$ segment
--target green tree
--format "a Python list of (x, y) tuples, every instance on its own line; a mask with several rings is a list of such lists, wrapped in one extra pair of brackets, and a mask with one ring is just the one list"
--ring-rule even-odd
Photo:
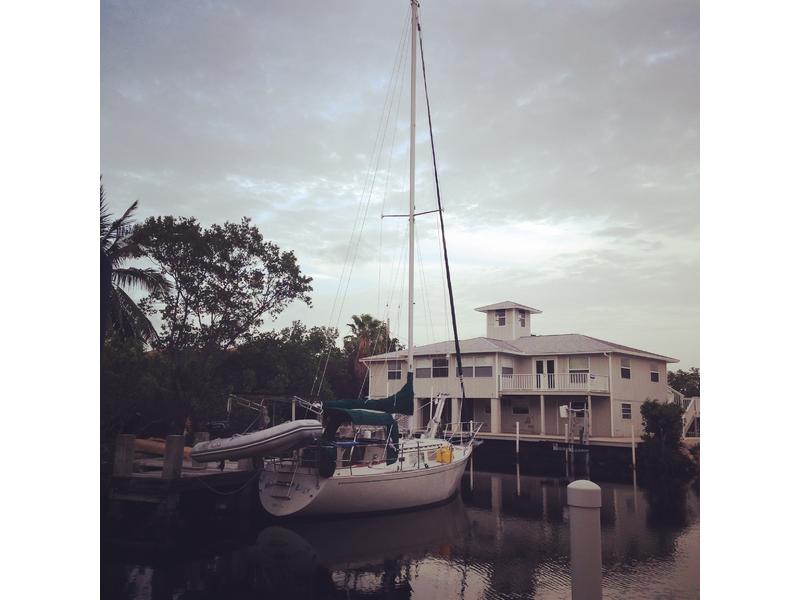
[(154, 290), (143, 302), (149, 314), (160, 313), (161, 333), (157, 346), (172, 351), (191, 349), (226, 350), (255, 336), (266, 315), (274, 319), (290, 302), (298, 300), (310, 305), (311, 278), (302, 275), (293, 252), (283, 251), (275, 244), (266, 240), (247, 217), (237, 224), (228, 222), (203, 229), (195, 218), (165, 216), (149, 219), (136, 227), (133, 236), (144, 254), (157, 265), (159, 273), (172, 283), (171, 288)]
[(362, 390), (367, 371), (367, 367), (361, 362), (362, 358), (376, 354), (387, 352), (393, 352), (402, 348), (397, 338), (390, 338), (386, 323), (367, 314), (352, 315), (352, 322), (347, 325), (350, 330), (350, 334), (344, 337), (344, 350), (350, 361), (352, 373), (360, 391)]
[(699, 368), (693, 367), (688, 370), (690, 371), (679, 370), (675, 372), (669, 371), (667, 377), (669, 386), (676, 390), (685, 396), (693, 397), (694, 396), (700, 396), (700, 372)]
[(113, 329), (124, 338), (133, 338), (141, 342), (154, 342), (158, 337), (156, 331), (144, 311), (124, 290), (139, 287), (150, 293), (169, 293), (169, 283), (163, 275), (153, 269), (130, 266), (127, 261), (140, 257), (142, 253), (137, 243), (132, 239), (133, 223), (133, 216), (138, 206), (138, 201), (133, 203), (119, 219), (113, 219), (107, 205), (102, 183), (100, 189), (100, 253), (107, 259), (111, 266), (111, 284), (109, 302), (109, 315)]
[(672, 478), (681, 479), (693, 476), (696, 472), (695, 464), (682, 441), (682, 418), (683, 410), (678, 404), (661, 402), (647, 399), (640, 408), (644, 426), (643, 441), (641, 451), (644, 460), (642, 462), (646, 477), (652, 481), (661, 478)]

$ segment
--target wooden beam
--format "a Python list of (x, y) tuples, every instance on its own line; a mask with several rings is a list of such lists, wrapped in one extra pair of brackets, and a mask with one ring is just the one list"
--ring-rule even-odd
[(180, 478), (183, 459), (184, 435), (167, 435), (165, 443), (165, 453), (164, 464), (162, 472), (162, 479), (172, 480)]
[(133, 468), (135, 449), (135, 435), (131, 434), (121, 434), (117, 436), (115, 447), (114, 458), (113, 475), (120, 477), (128, 477), (133, 473)]

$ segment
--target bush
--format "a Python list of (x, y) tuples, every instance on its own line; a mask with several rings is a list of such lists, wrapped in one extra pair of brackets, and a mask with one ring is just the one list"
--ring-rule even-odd
[(676, 404), (666, 404), (648, 399), (640, 408), (644, 426), (643, 443), (640, 450), (641, 459), (639, 463), (645, 481), (654, 481), (658, 479), (671, 479), (681, 481), (689, 480), (697, 474), (697, 465), (682, 440), (682, 408)]

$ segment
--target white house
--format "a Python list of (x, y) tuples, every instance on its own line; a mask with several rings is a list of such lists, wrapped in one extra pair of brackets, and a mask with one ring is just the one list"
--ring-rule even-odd
[[(483, 432), (491, 438), (515, 433), (518, 421), (521, 437), (528, 439), (556, 439), (563, 436), (565, 420), (559, 413), (559, 405), (589, 411), (589, 435), (597, 441), (626, 440), (641, 434), (640, 405), (647, 399), (672, 402), (677, 397), (667, 383), (667, 365), (677, 359), (580, 334), (538, 335), (531, 334), (531, 320), (540, 310), (510, 301), (506, 301), (474, 309), (486, 314), (486, 336), (461, 341), (466, 402), (459, 407), (461, 394), (456, 375), (455, 343), (449, 341), (414, 347), (414, 377), (415, 411), (412, 428), (422, 428), (430, 416), (429, 399), (442, 392), (451, 396), (446, 422), (484, 422)], [(368, 367), (370, 397), (383, 397), (398, 391), (407, 378), (407, 352), (400, 351), (363, 358)]]

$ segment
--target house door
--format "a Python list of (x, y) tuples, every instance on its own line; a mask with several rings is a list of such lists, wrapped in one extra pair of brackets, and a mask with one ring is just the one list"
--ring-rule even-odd
[(536, 383), (538, 388), (542, 388), (549, 389), (555, 387), (555, 359), (536, 359)]

